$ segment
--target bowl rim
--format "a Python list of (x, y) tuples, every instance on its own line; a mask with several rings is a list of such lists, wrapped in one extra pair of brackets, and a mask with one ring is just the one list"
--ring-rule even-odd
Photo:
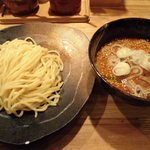
[(120, 93), (125, 95), (126, 96), (132, 98), (130, 99), (135, 99), (139, 102), (145, 102), (150, 104), (150, 99), (147, 99), (140, 97), (130, 94), (127, 93), (123, 91), (118, 88), (117, 88), (111, 84), (105, 79), (104, 78), (100, 73), (97, 68), (95, 62), (93, 62), (91, 55), (92, 44), (95, 40), (95, 39), (99, 34), (101, 32), (106, 28), (112, 24), (117, 23), (115, 22), (126, 21), (147, 21), (150, 25), (150, 19), (144, 18), (140, 18), (136, 17), (138, 18), (134, 17), (136, 18), (123, 18), (111, 21), (107, 23), (106, 23), (96, 30), (96, 31), (93, 35), (89, 43), (88, 54), (90, 62), (91, 65), (94, 71), (98, 77), (100, 77), (101, 80), (107, 85), (111, 88)]

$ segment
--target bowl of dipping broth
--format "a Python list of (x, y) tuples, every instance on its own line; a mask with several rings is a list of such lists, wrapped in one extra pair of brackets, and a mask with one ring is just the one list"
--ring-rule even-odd
[(89, 56), (90, 62), (96, 74), (98, 79), (100, 79), (101, 83), (107, 88), (110, 93), (120, 97), (124, 99), (133, 104), (142, 104), (146, 105), (150, 104), (150, 20), (142, 18), (125, 18), (110, 22), (104, 25), (97, 30), (90, 41), (89, 48)]

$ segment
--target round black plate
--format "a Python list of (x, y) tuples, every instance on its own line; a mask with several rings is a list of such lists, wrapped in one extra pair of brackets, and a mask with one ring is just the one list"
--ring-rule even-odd
[(23, 39), (26, 37), (31, 37), (39, 44), (50, 49), (54, 49), (59, 50), (64, 63), (64, 70), (62, 73), (64, 84), (61, 91), (61, 97), (59, 102), (56, 107), (49, 107), (45, 112), (39, 113), (37, 118), (34, 118), (34, 113), (30, 112), (25, 113), (23, 117), (18, 118), (13, 115), (7, 115), (5, 111), (0, 111), (0, 141), (7, 143), (16, 144), (23, 144), (35, 141), (41, 138), (54, 132), (63, 127), (74, 118), (83, 106), (87, 100), (91, 92), (94, 82), (94, 78), (88, 58), (88, 46), (89, 42), (85, 35), (80, 31), (73, 28), (67, 27), (61, 25), (41, 22), (43, 23), (32, 23), (11, 27), (0, 31), (0, 42), (1, 44), (8, 40), (12, 40), (15, 38)]

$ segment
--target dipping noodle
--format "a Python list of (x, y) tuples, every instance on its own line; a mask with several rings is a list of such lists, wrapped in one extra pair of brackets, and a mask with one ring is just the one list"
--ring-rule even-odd
[(0, 46), (0, 110), (5, 110), (9, 114), (13, 114), (18, 117), (21, 117), (25, 111), (33, 111), (37, 118), (38, 112), (42, 112), (46, 110), (50, 106), (56, 106), (60, 98), (60, 93), (59, 93), (61, 86), (62, 88), (63, 83), (60, 72), (63, 70), (63, 63), (57, 50), (50, 50), (41, 46), (36, 44), (32, 38), (27, 38), (24, 40), (15, 39), (4, 43)]

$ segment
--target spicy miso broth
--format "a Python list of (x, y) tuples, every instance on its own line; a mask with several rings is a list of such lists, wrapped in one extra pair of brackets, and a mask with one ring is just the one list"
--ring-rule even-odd
[(96, 65), (98, 70), (104, 79), (112, 85), (126, 93), (143, 98), (148, 99), (150, 99), (150, 41), (142, 39), (117, 39), (107, 44), (100, 49), (97, 54), (96, 59)]

